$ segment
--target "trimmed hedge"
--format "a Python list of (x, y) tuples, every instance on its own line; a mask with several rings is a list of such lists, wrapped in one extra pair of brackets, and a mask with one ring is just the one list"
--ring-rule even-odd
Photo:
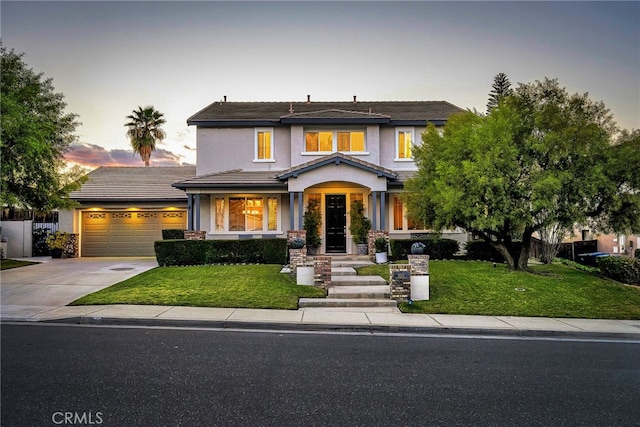
[(619, 282), (630, 284), (640, 285), (640, 260), (621, 256), (619, 257), (610, 256), (608, 257), (599, 257), (597, 260), (598, 267), (603, 275)]
[(501, 263), (505, 261), (503, 255), (499, 253), (496, 249), (484, 240), (476, 240), (472, 241), (465, 242), (465, 248), (467, 252), (466, 258), (472, 260), (499, 262)]
[(162, 238), (163, 240), (167, 240), (184, 239), (184, 230), (182, 229), (163, 229), (162, 232)]
[(411, 253), (411, 247), (413, 243), (421, 242), (425, 245), (424, 254), (429, 255), (431, 259), (452, 259), (454, 255), (459, 249), (458, 241), (451, 239), (391, 239), (389, 243), (392, 260), (398, 260), (407, 259), (407, 255)]
[(236, 240), (167, 240), (157, 241), (153, 244), (159, 266), (171, 266), (204, 265), (222, 263), (248, 263), (271, 264), (285, 264), (287, 256), (287, 239), (258, 239)]

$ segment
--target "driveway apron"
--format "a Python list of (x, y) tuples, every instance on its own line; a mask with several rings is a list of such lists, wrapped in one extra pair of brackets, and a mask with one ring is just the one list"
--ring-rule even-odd
[(30, 318), (38, 314), (64, 306), (81, 297), (97, 291), (134, 276), (158, 266), (154, 257), (136, 258), (110, 258), (80, 258), (58, 259), (43, 258), (39, 264), (1, 271), (0, 276), (0, 296), (1, 300), (0, 316), (2, 320), (36, 320)]

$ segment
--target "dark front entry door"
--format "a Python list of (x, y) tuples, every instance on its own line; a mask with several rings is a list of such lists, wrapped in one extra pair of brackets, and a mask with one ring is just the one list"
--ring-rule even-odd
[(326, 229), (325, 250), (329, 253), (342, 253), (346, 252), (346, 195), (326, 195), (326, 209), (325, 213)]

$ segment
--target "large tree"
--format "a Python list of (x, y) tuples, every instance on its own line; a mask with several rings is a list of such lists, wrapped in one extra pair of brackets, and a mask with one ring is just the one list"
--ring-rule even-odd
[(153, 151), (155, 151), (157, 142), (163, 140), (166, 136), (166, 132), (160, 127), (166, 122), (163, 114), (158, 111), (152, 106), (148, 106), (143, 108), (139, 106), (137, 110), (133, 110), (132, 114), (126, 117), (129, 121), (125, 125), (128, 129), (126, 133), (130, 140), (133, 151), (141, 157), (145, 164), (145, 166), (149, 166), (150, 158)]
[(23, 54), (19, 54), (0, 45), (1, 53), (0, 142), (2, 162), (0, 200), (3, 206), (40, 210), (43, 211), (70, 206), (74, 203), (67, 197), (69, 192), (79, 187), (82, 181), (78, 168), (66, 173), (66, 166), (63, 156), (69, 146), (76, 138), (74, 132), (79, 124), (75, 114), (65, 113), (66, 104), (62, 94), (56, 93), (50, 78), (45, 78), (43, 74), (34, 72), (23, 60)]
[(494, 82), (492, 85), (492, 90), (489, 95), (489, 100), (487, 106), (487, 113), (490, 113), (493, 108), (497, 107), (501, 99), (512, 94), (511, 84), (506, 74), (504, 73), (498, 73), (494, 78)]
[(486, 116), (465, 112), (452, 116), (441, 133), (431, 124), (422, 136), (423, 144), (416, 147), (414, 154), (419, 172), (406, 183), (409, 213), (435, 229), (458, 226), (481, 237), (502, 254), (511, 269), (527, 269), (529, 245), (533, 233), (552, 224), (569, 227), (576, 223), (596, 222), (613, 227), (638, 226), (638, 221), (624, 219), (625, 207), (638, 206), (640, 195), (637, 179), (630, 176), (624, 183), (616, 172), (622, 152), (630, 149), (625, 145), (615, 146), (611, 143), (617, 127), (603, 103), (590, 100), (587, 94), (570, 94), (554, 80), (547, 79), (530, 84), (521, 84), (512, 95), (505, 98)]

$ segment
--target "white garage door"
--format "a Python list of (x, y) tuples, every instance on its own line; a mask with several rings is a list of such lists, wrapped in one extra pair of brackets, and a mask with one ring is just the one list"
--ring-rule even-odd
[(108, 212), (82, 212), (82, 220), (81, 255), (86, 257), (99, 256), (154, 256), (154, 241), (163, 239), (161, 229), (186, 229), (186, 211), (110, 211)]

